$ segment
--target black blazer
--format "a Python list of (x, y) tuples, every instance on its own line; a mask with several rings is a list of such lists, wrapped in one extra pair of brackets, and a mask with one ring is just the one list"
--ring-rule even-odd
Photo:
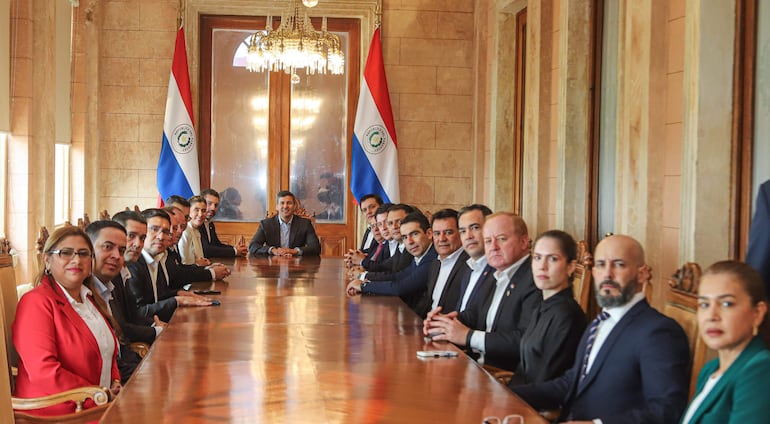
[(167, 289), (158, 288), (158, 301), (155, 300), (152, 282), (148, 267), (143, 256), (140, 256), (138, 261), (127, 265), (132, 275), (126, 283), (127, 288), (131, 291), (135, 298), (138, 314), (151, 319), (156, 314), (163, 322), (168, 322), (176, 309), (177, 303), (171, 291)]
[(748, 246), (745, 261), (759, 272), (765, 283), (767, 292), (770, 292), (770, 180), (765, 182), (760, 186), (755, 204), (756, 208), (751, 224)]
[(368, 268), (367, 279), (374, 281), (390, 280), (392, 274), (399, 272), (410, 266), (414, 258), (405, 248), (402, 253), (401, 249), (396, 249), (395, 253), (385, 260), (374, 264)]
[[(316, 256), (320, 254), (320, 243), (310, 220), (295, 215), (292, 220), (289, 237), (289, 247), (302, 249), (302, 256)], [(253, 237), (249, 245), (249, 253), (254, 256), (262, 254), (268, 254), (271, 247), (280, 247), (280, 230), (279, 215), (262, 220), (257, 231)]]
[(389, 248), (387, 245), (387, 241), (383, 241), (385, 244), (377, 257), (378, 258), (373, 258), (377, 248), (378, 244), (376, 241), (372, 244), (372, 248), (368, 250), (366, 257), (362, 260), (361, 265), (363, 268), (367, 269), (373, 268), (375, 264), (378, 264), (383, 262), (390, 258), (390, 253)]
[(605, 423), (677, 423), (687, 404), (690, 367), (688, 339), (679, 324), (650, 307), (646, 300), (642, 300), (631, 308), (615, 326), (604, 342), (584, 380), (579, 383), (578, 379), (586, 349), (588, 330), (583, 335), (572, 367), (560, 377), (543, 383), (513, 387), (513, 391), (536, 409), (562, 408), (560, 419), (585, 420), (600, 419)]
[[(478, 277), (478, 280), (472, 289), (470, 296), (466, 305), (466, 309), (477, 308), (483, 308), (488, 296), (494, 291), (496, 281), (494, 277), (495, 269), (487, 264), (486, 267)], [(460, 296), (456, 310), (460, 310), (462, 300), (470, 285), (470, 278), (473, 271), (468, 267), (461, 281)], [(483, 312), (486, 317), (486, 308)]]
[[(447, 278), (447, 281), (439, 298), (438, 306), (442, 306), (442, 313), (446, 314), (455, 310), (461, 297), (461, 284), (463, 279), (466, 275), (465, 270), (469, 269), (466, 262), (469, 256), (463, 249), (457, 258)], [(425, 318), (430, 310), (433, 302), (433, 295), (439, 275), (441, 267), (441, 261), (437, 259), (432, 262), (427, 283), (427, 289), (418, 314)]]
[[(485, 333), (485, 363), (503, 369), (515, 371), (520, 359), (520, 344), (521, 338), (535, 312), (542, 302), (542, 292), (535, 286), (532, 275), (531, 258), (528, 257), (521, 265), (513, 276), (497, 310), (491, 331)], [(486, 319), (494, 294), (496, 283), (494, 277), (488, 294), (483, 302), (474, 304), (474, 307), (468, 307), (457, 316), (463, 324), (475, 330), (486, 331)]]
[(367, 294), (374, 294), (398, 296), (413, 310), (417, 313), (427, 290), (427, 284), (428, 274), (433, 261), (437, 258), (437, 254), (433, 246), (431, 245), (418, 266), (413, 258), (410, 263), (406, 268), (399, 272), (390, 274), (390, 278), (386, 280), (371, 281), (362, 287), (362, 293)]
[(114, 287), (110, 301), (110, 307), (113, 315), (129, 342), (142, 342), (150, 344), (155, 340), (156, 334), (155, 329), (151, 327), (154, 321), (150, 318), (145, 317), (138, 314), (136, 299), (131, 290), (127, 290), (122, 277), (119, 275), (112, 280)]
[(178, 250), (169, 248), (167, 251), (167, 255), (165, 264), (168, 271), (170, 280), (169, 285), (173, 288), (179, 289), (185, 284), (192, 282), (203, 282), (212, 280), (212, 276), (211, 271), (203, 267), (193, 264), (183, 264)]
[[(234, 247), (230, 245), (221, 242), (216, 233), (214, 222), (208, 222), (204, 224), (209, 228), (208, 234), (205, 227), (201, 225), (198, 229), (201, 233), (201, 240), (204, 256), (207, 258), (214, 258), (235, 257), (236, 253)], [(211, 237), (209, 240), (209, 232)]]

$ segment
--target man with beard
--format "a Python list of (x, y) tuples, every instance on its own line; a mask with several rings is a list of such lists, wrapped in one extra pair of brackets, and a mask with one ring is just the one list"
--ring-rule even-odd
[(209, 188), (201, 191), (200, 196), (206, 201), (206, 222), (200, 226), (201, 240), (203, 252), (206, 258), (240, 257), (244, 257), (248, 255), (248, 250), (244, 243), (239, 242), (236, 246), (229, 245), (220, 241), (217, 235), (213, 220), (219, 208), (220, 196), (216, 190)]
[(685, 333), (677, 323), (649, 306), (642, 291), (643, 283), (650, 278), (649, 268), (645, 263), (643, 247), (629, 236), (615, 235), (602, 240), (595, 249), (593, 273), (597, 295), (597, 300), (603, 311), (591, 324), (583, 336), (572, 368), (560, 377), (543, 383), (513, 387), (514, 392), (537, 409), (562, 408), (558, 422), (569, 421), (591, 423), (670, 423), (678, 421), (687, 404), (689, 375), (689, 346)]
[(257, 231), (250, 242), (248, 250), (251, 255), (255, 256), (263, 254), (279, 256), (318, 256), (320, 252), (320, 243), (310, 220), (294, 214), (297, 205), (294, 194), (289, 191), (280, 191), (276, 197), (278, 213), (276, 216), (262, 220)]

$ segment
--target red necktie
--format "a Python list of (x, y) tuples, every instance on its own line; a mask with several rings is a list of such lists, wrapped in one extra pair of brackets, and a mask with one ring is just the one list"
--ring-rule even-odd
[(372, 262), (376, 261), (382, 250), (385, 242), (381, 242), (383, 243), (379, 243), (374, 253), (370, 259)]

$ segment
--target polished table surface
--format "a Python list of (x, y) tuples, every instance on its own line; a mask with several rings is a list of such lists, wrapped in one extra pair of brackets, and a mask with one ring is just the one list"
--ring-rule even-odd
[(105, 423), (203, 423), (304, 422), (333, 423), (384, 422), (479, 423), (486, 416), (524, 415), (526, 423), (546, 423), (538, 414), (464, 354), (454, 358), (418, 359), (416, 350), (457, 348), (451, 345), (426, 342), (421, 333), (422, 321), (397, 297), (347, 297), (344, 292), (344, 271), (341, 259), (295, 258), (241, 258), (228, 261), (234, 273), (223, 282), (194, 284), (194, 288), (214, 288), (221, 291), (221, 306), (198, 308), (180, 308), (101, 421)]

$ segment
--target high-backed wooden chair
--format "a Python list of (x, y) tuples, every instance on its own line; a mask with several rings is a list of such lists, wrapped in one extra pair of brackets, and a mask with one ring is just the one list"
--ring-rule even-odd
[[(10, 399), (16, 423), (27, 422), (85, 422), (91, 420), (97, 420), (105, 410), (110, 397), (107, 389), (96, 386), (88, 386), (39, 398), (25, 399), (0, 396), (0, 399)], [(6, 371), (2, 373), (0, 394), (11, 393), (13, 389), (13, 378), (11, 369), (17, 365), (18, 358), (12, 343), (11, 332), (11, 325), (15, 316), (17, 300), (16, 293), (16, 285), (11, 256), (6, 254), (0, 254), (0, 307), (0, 333), (2, 333), (2, 351), (0, 351), (0, 363)], [(72, 401), (76, 403), (76, 413), (55, 417), (39, 417), (22, 412), (26, 410), (37, 409), (58, 404), (66, 401)], [(3, 422), (14, 422), (7, 420), (6, 403), (0, 403), (0, 417)], [(82, 405), (88, 399), (93, 399), (98, 406), (87, 410), (82, 410)]]
[(701, 273), (701, 269), (698, 264), (687, 262), (668, 279), (670, 287), (667, 293), (663, 313), (676, 320), (682, 327), (687, 335), (690, 347), (692, 370), (690, 386), (690, 397), (691, 399), (696, 388), (697, 377), (706, 360), (708, 348), (699, 335), (696, 315), (697, 307), (697, 291)]
[(103, 209), (99, 214), (99, 220), (109, 220), (111, 219), (110, 215), (106, 209)]
[(583, 239), (577, 243), (578, 247), (577, 262), (575, 270), (572, 276), (573, 295), (575, 299), (589, 318), (593, 320), (590, 309), (591, 301), (592, 284), (591, 269), (593, 265), (593, 257), (587, 244)]

